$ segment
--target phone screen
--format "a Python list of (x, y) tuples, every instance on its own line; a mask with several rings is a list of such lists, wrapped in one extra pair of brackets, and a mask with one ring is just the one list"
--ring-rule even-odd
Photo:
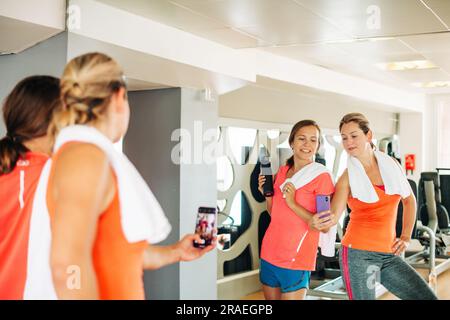
[(196, 243), (194, 240), (194, 246), (196, 247), (203, 248), (211, 244), (216, 232), (217, 209), (212, 207), (199, 207), (196, 222), (195, 233), (200, 235), (200, 236), (204, 243)]
[[(329, 211), (330, 209), (330, 199), (331, 199), (329, 195), (317, 195), (316, 198), (316, 212), (319, 213), (325, 211)], [(329, 214), (328, 212), (328, 214), (324, 214), (320, 217), (325, 217), (331, 214)]]

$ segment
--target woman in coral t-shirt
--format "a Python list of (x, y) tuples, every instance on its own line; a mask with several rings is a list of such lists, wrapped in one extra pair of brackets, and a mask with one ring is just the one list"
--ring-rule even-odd
[[(323, 165), (314, 162), (314, 157), (319, 146), (320, 130), (319, 126), (312, 120), (303, 120), (294, 125), (289, 138), (289, 143), (294, 153), (285, 166), (280, 167), (274, 182), (274, 198), (266, 197), (267, 208), (271, 216), (271, 221), (263, 239), (261, 251), (260, 279), (262, 283), (265, 298), (269, 300), (277, 299), (304, 299), (309, 285), (310, 273), (315, 267), (319, 241), (319, 232), (317, 228), (316, 207), (316, 195), (331, 195), (334, 191), (334, 186), (331, 175)], [(310, 177), (298, 190), (292, 182), (284, 183), (289, 179), (298, 174)], [(259, 176), (259, 189), (261, 193), (265, 180), (264, 176)]]

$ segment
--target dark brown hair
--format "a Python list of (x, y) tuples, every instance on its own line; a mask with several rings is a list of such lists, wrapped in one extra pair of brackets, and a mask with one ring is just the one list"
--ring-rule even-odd
[(23, 143), (30, 140), (41, 137), (46, 135), (51, 119), (53, 111), (59, 106), (60, 100), (59, 79), (49, 76), (32, 76), (24, 79), (18, 83), (5, 100), (3, 107), (3, 117), (7, 132), (6, 136), (0, 140), (0, 175), (7, 174), (13, 171), (19, 158), (24, 156), (28, 150)]
[[(368, 120), (363, 114), (359, 113), (349, 113), (344, 116), (341, 120), (339, 126), (339, 130), (341, 133), (342, 126), (351, 122), (358, 124), (359, 128), (363, 131), (366, 136), (370, 130), (370, 125)], [(372, 149), (376, 148), (374, 144), (370, 142)]]
[[(320, 145), (321, 130), (317, 123), (313, 120), (301, 120), (294, 125), (292, 129), (288, 140), (290, 146), (294, 142), (295, 136), (298, 131), (299, 130), (304, 127), (313, 126), (319, 131), (318, 146), (319, 149)], [(293, 155), (286, 161), (286, 165), (290, 168), (294, 165), (294, 155)]]

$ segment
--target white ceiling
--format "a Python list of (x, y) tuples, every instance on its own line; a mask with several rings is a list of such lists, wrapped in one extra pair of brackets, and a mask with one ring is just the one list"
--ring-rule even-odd
[(197, 88), (209, 88), (214, 92), (218, 94), (223, 94), (237, 89), (247, 85), (246, 81), (226, 76), (170, 60), (133, 50), (123, 47), (81, 36), (73, 33), (69, 33), (68, 38), (68, 50), (67, 54), (69, 59), (88, 52), (106, 52), (117, 61), (122, 67), (127, 77), (128, 87), (130, 91), (148, 90), (174, 87)]
[[(194, 34), (236, 49), (251, 48), (259, 48), (275, 54), (310, 63), (340, 72), (388, 84), (401, 89), (431, 93), (436, 92), (450, 92), (450, 88), (440, 89), (420, 89), (413, 87), (410, 83), (450, 80), (450, 0), (126, 0), (96, 0)], [(375, 63), (426, 59), (430, 60), (439, 68), (428, 70), (384, 71), (376, 67)], [(374, 15), (373, 6), (379, 9), (380, 17), (379, 29), (368, 24)]]
[(59, 29), (24, 21), (2, 16), (0, 16), (0, 53), (4, 54), (17, 53), (23, 50), (49, 38), (61, 32)]

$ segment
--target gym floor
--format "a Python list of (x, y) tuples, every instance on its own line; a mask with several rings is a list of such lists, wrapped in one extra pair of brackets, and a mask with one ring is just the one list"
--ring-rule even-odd
[[(438, 295), (439, 299), (450, 300), (450, 286), (446, 285), (450, 283), (450, 269), (438, 276), (438, 287), (437, 285)], [(247, 296), (241, 299), (244, 300), (264, 300), (264, 296), (262, 291), (260, 291)], [(386, 293), (378, 299), (381, 300), (398, 300), (397, 297), (390, 293)], [(427, 271), (422, 269), (417, 271), (425, 278), (427, 277)]]
[[(439, 299), (450, 300), (450, 286), (448, 285), (450, 282), (450, 270), (447, 270), (438, 276), (437, 287), (437, 294)], [(264, 300), (264, 296), (262, 291), (260, 291), (249, 295), (242, 298), (242, 300)], [(386, 293), (379, 298), (379, 300), (398, 300), (398, 298), (390, 293)], [(415, 269), (425, 278), (423, 279), (428, 279), (428, 274), (427, 270), (423, 269)], [(416, 243), (413, 241), (410, 248), (413, 250), (415, 249), (420, 250), (421, 248), (420, 244)], [(437, 258), (436, 263), (438, 263), (441, 261)]]

